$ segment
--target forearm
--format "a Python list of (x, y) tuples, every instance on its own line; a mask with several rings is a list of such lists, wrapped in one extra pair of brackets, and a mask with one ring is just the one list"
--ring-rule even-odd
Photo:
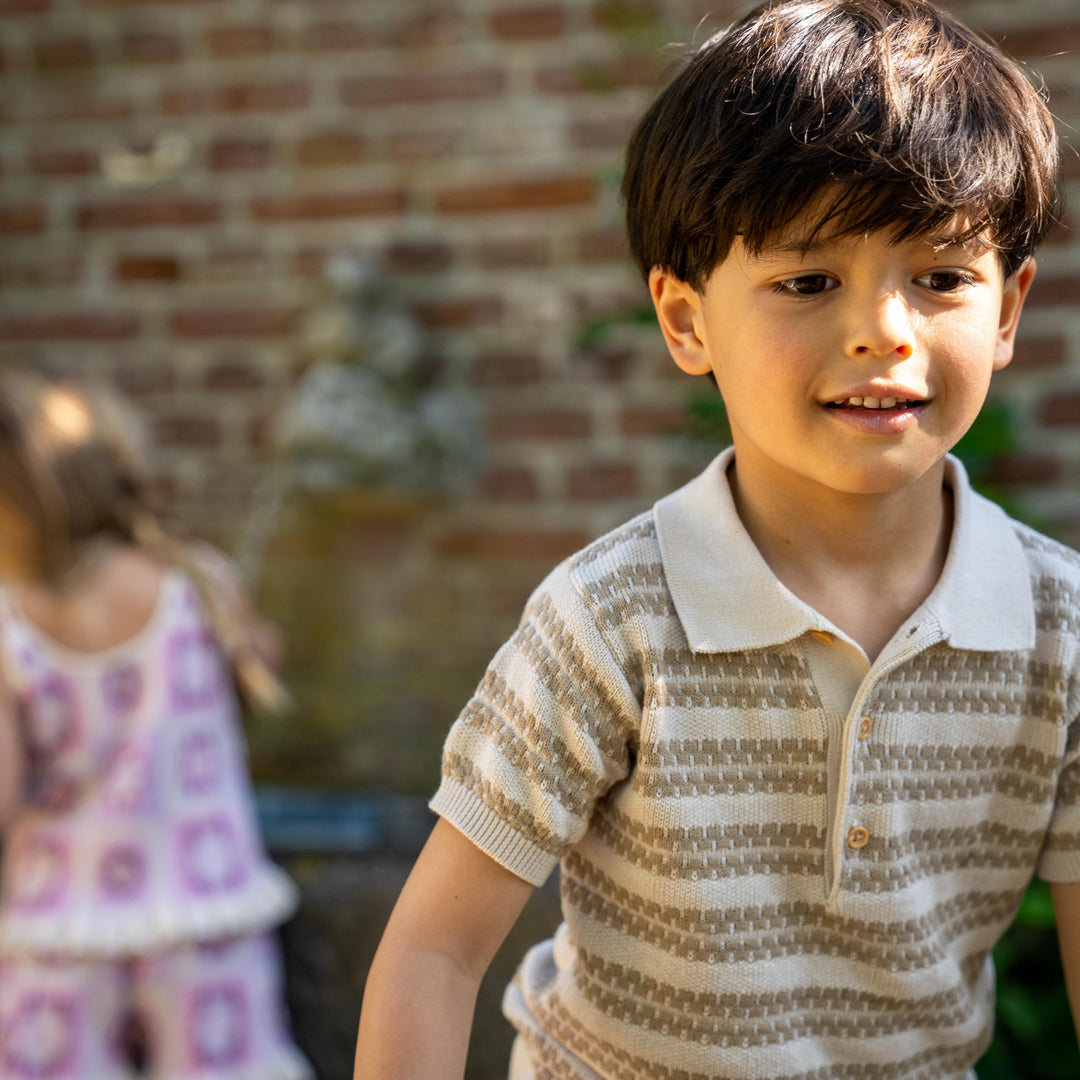
[(22, 803), (25, 778), (23, 753), (18, 730), (10, 710), (0, 707), (0, 833), (8, 826)]
[(462, 1080), (479, 983), (479, 979), (459, 967), (451, 958), (441, 953), (395, 948), (391, 945), (379, 948), (368, 976), (363, 1003), (353, 1080)]

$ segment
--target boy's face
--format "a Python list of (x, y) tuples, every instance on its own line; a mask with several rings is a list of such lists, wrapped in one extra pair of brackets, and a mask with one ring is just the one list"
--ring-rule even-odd
[(944, 455), (971, 425), (983, 403), (992, 373), (1009, 363), (1020, 310), (1035, 269), (1031, 261), (1005, 281), (998, 255), (975, 245), (938, 248), (926, 241), (896, 244), (882, 233), (822, 240), (803, 252), (796, 226), (756, 257), (737, 242), (700, 293), (658, 269), (649, 278), (663, 333), (676, 364), (691, 374), (714, 373), (726, 406), (735, 445), (740, 484), (752, 472), (778, 493), (823, 495), (823, 489), (857, 495), (894, 493), (923, 478), (934, 483)]

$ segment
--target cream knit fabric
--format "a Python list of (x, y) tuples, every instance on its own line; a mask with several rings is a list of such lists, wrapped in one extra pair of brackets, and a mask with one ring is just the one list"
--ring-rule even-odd
[(993, 1010), (991, 948), (1008, 925), (1035, 868), (1052, 881), (1080, 879), (1080, 726), (1074, 722), (1080, 702), (1080, 556), (1014, 522), (971, 490), (957, 462), (948, 465), (957, 513), (948, 562), (939, 585), (871, 666), (856, 645), (776, 581), (740, 525), (725, 482), (730, 450), (696, 480), (560, 566), (533, 595), (517, 633), (500, 652), (448, 737), (434, 809), (500, 863), (537, 885), (560, 863), (564, 921), (556, 938), (530, 951), (506, 995), (505, 1011), (523, 1036), (539, 1080), (961, 1080), (989, 1044)]

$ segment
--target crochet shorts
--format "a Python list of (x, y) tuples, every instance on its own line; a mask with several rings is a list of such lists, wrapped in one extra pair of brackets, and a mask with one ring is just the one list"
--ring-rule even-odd
[(0, 1080), (127, 1080), (140, 1074), (131, 1062), (143, 1061), (146, 1075), (158, 1080), (296, 1080), (312, 1076), (306, 1061), (293, 1044), (285, 1021), (279, 952), (275, 938), (267, 933), (184, 947), (129, 960), (19, 958), (0, 961)]

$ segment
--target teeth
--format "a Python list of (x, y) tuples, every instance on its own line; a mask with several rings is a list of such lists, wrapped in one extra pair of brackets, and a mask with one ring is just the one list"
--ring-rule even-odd
[(861, 407), (874, 410), (881, 409), (893, 409), (899, 405), (905, 407), (911, 403), (909, 400), (892, 397), (877, 398), (872, 396), (853, 396), (846, 399), (838, 399), (830, 403), (836, 406)]

